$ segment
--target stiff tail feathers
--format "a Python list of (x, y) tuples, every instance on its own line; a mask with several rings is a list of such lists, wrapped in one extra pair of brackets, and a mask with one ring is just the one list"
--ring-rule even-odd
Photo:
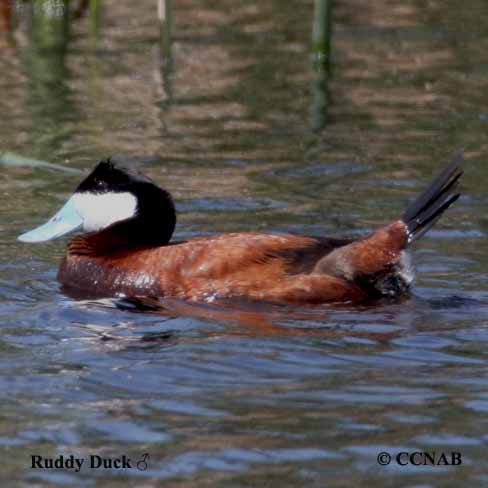
[(415, 199), (407, 208), (402, 217), (402, 221), (407, 225), (407, 243), (410, 244), (423, 236), (426, 232), (432, 228), (445, 211), (459, 198), (460, 194), (456, 192), (457, 187), (460, 179), (463, 174), (461, 167), (463, 160), (463, 151), (460, 151), (453, 159), (446, 169), (433, 180), (426, 190)]

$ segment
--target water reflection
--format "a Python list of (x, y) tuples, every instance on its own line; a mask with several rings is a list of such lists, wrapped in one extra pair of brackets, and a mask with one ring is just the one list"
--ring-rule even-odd
[[(70, 121), (76, 120), (78, 109), (72, 98), (72, 91), (68, 84), (70, 73), (66, 65), (66, 58), (70, 36), (70, 19), (68, 2), (47, 0), (43, 0), (28, 3), (26, 7), (29, 11), (29, 48), (22, 55), (24, 63), (24, 73), (28, 80), (28, 91), (25, 102), (25, 107), (30, 113), (31, 127), (29, 131), (29, 144), (37, 148), (38, 152), (48, 158), (52, 147), (63, 140), (70, 137), (70, 129), (66, 124)], [(48, 123), (50, 130), (46, 131)]]
[[(468, 160), (463, 199), (413, 252), (418, 274), (413, 296), (400, 303), (380, 303), (361, 308), (331, 307), (301, 310), (243, 304), (202, 307), (175, 302), (137, 313), (122, 304), (68, 296), (54, 279), (66, 243), (60, 242), (33, 248), (17, 247), (14, 237), (59, 206), (80, 178), (54, 166), (11, 164), (1, 168), (0, 185), (2, 200), (0, 227), (0, 441), (3, 478), (19, 485), (76, 486), (83, 482), (107, 487), (119, 482), (155, 486), (164, 481), (182, 486), (247, 485), (258, 486), (431, 486), (441, 484), (482, 486), (486, 481), (484, 420), (488, 409), (486, 361), (488, 310), (486, 235), (486, 125), (485, 48), (488, 30), (486, 2), (476, 0), (469, 6), (437, 2), (334, 2), (333, 74), (323, 79), (312, 63), (313, 3), (272, 1), (252, 4), (233, 1), (172, 3), (171, 47), (172, 69), (162, 78), (157, 2), (104, 1), (94, 36), (88, 10), (66, 28), (64, 16), (45, 19), (48, 30), (29, 24), (28, 9), (18, 15), (12, 42), (0, 58), (0, 150), (86, 171), (100, 158), (116, 153), (136, 160), (154, 179), (174, 193), (181, 213), (177, 239), (231, 230), (271, 230), (320, 235), (360, 235), (398, 215), (447, 155), (464, 146)], [(29, 469), (29, 452), (139, 456), (150, 452), (148, 471), (131, 471), (42, 472)], [(379, 451), (434, 450), (461, 450), (463, 469), (379, 468), (375, 458)], [(310, 121), (315, 106), (317, 123)]]
[(7, 33), (11, 31), (13, 27), (13, 6), (11, 0), (3, 0), (0, 4), (0, 33)]
[(172, 30), (172, 9), (173, 9), (171, 0), (158, 0), (158, 17), (160, 24), (160, 60), (161, 82), (165, 99), (166, 99), (163, 106), (171, 102), (173, 95), (171, 74), (173, 69), (172, 38), (173, 37)]
[(327, 111), (330, 100), (328, 85), (329, 78), (331, 70), (331, 46), (332, 24), (332, 2), (329, 0), (315, 0), (314, 5), (314, 16), (312, 36), (313, 59), (316, 75), (312, 85), (313, 99), (311, 110), (311, 126), (314, 131), (319, 131), (325, 127), (327, 118)]

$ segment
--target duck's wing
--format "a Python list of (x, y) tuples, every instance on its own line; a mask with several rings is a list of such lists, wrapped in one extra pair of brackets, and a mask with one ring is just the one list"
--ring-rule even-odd
[(354, 242), (352, 239), (335, 238), (327, 237), (312, 237), (290, 236), (289, 246), (279, 249), (275, 249), (265, 250), (261, 257), (261, 261), (266, 261), (272, 263), (273, 260), (282, 262), (288, 275), (309, 274), (316, 268), (318, 263), (332, 252)]

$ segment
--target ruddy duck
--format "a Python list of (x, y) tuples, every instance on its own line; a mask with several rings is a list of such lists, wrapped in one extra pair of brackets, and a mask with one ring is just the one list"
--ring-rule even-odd
[(254, 233), (233, 233), (170, 243), (176, 222), (176, 213), (171, 195), (148, 178), (132, 170), (123, 168), (108, 160), (100, 162), (81, 183), (61, 210), (45, 224), (20, 236), (19, 240), (26, 242), (47, 241), (81, 228), (84, 234), (70, 241), (57, 278), (63, 285), (103, 296), (147, 296), (168, 297), (197, 301), (211, 301), (235, 297), (290, 303), (356, 302), (371, 298), (398, 296), (408, 290), (413, 278), (408, 261), (407, 248), (433, 226), (447, 208), (457, 200), (460, 194), (454, 191), (462, 174), (459, 155), (405, 211), (402, 218), (357, 240), (349, 239)]

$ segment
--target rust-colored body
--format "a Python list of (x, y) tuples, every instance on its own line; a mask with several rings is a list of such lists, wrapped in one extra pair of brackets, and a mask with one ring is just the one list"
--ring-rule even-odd
[(125, 248), (106, 231), (75, 238), (69, 245), (68, 252), (61, 266), (58, 277), (62, 284), (102, 295), (150, 295), (198, 301), (209, 301), (236, 297), (292, 303), (313, 303), (359, 301), (378, 294), (370, 276), (396, 275), (407, 240), (407, 227), (402, 221), (397, 221), (359, 240), (327, 239), (288, 235), (273, 235), (253, 233), (236, 233), (198, 239), (157, 247)]

